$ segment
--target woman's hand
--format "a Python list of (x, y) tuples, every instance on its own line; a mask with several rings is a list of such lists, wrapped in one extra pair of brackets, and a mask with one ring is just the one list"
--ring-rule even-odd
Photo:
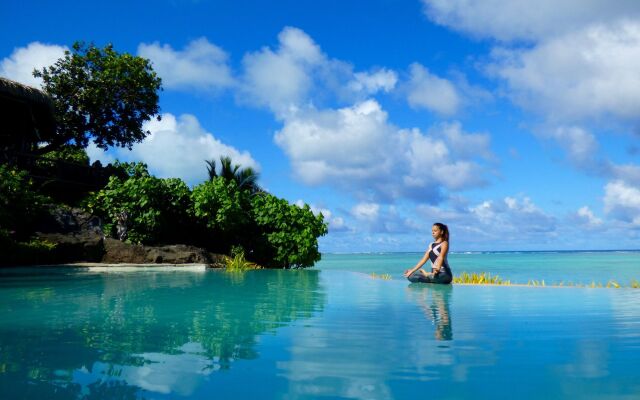
[(411, 269), (407, 269), (406, 271), (405, 269), (404, 275), (405, 277), (409, 277), (414, 271)]

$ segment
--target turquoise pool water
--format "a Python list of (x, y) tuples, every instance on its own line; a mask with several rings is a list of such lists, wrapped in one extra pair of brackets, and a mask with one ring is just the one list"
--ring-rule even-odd
[(231, 275), (222, 271), (102, 273), (49, 270), (38, 275), (17, 269), (0, 274), (0, 391), (3, 399), (149, 398), (292, 399), (330, 398), (363, 399), (465, 398), (482, 399), (520, 398), (524, 399), (559, 398), (628, 399), (640, 397), (640, 290), (628, 289), (438, 286), (374, 279), (363, 273), (327, 269), (299, 271), (255, 271)]
[[(577, 283), (606, 282), (613, 280), (628, 286), (633, 279), (640, 281), (640, 251), (609, 251), (607, 252), (512, 252), (456, 253), (450, 254), (449, 259), (454, 275), (464, 271), (469, 272), (487, 272), (513, 282), (526, 283), (530, 280), (545, 280), (545, 283)], [(389, 274), (395, 279), (403, 279), (402, 274), (404, 270), (414, 266), (422, 258), (422, 253), (384, 253), (380, 254), (324, 254), (322, 259), (315, 267), (322, 270), (347, 270), (368, 273)]]

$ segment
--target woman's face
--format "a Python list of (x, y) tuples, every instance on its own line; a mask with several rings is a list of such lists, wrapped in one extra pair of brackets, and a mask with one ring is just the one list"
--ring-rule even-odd
[(433, 240), (438, 240), (441, 236), (442, 235), (442, 231), (437, 225), (433, 225), (435, 226), (432, 226), (432, 237), (435, 239)]

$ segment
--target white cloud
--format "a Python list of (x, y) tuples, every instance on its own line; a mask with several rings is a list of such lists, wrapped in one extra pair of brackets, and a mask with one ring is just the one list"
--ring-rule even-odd
[[(329, 183), (356, 193), (361, 196), (388, 199), (409, 196), (428, 201), (436, 201), (442, 189), (459, 190), (486, 184), (488, 174), (481, 174), (486, 169), (478, 162), (489, 153), (487, 135), (464, 134), (458, 124), (444, 124), (434, 127), (427, 136), (417, 129), (401, 130), (388, 123), (386, 113), (375, 100), (368, 100), (339, 110), (300, 110), (285, 119), (283, 128), (276, 133), (275, 141), (292, 160), (293, 170), (297, 177), (307, 184)], [(478, 146), (476, 153), (469, 151), (462, 143), (465, 139)]]
[(170, 89), (207, 90), (220, 90), (231, 86), (235, 83), (228, 62), (228, 56), (221, 48), (211, 43), (205, 38), (200, 38), (191, 42), (181, 51), (176, 51), (169, 44), (161, 45), (157, 42), (150, 44), (141, 43), (138, 47), (138, 55), (150, 59), (154, 69), (163, 80), (163, 87)]
[(423, 204), (416, 206), (417, 220), (425, 221), (429, 224), (438, 221), (448, 225), (458, 249), (488, 248), (492, 250), (513, 248), (522, 249), (540, 249), (550, 246), (555, 249), (562, 247), (560, 242), (553, 244), (558, 236), (559, 227), (557, 219), (539, 207), (528, 196), (507, 196), (501, 199), (489, 199), (470, 204), (465, 201), (450, 199), (448, 207), (431, 206)]
[(575, 167), (584, 171), (598, 175), (608, 175), (610, 168), (608, 163), (599, 156), (599, 145), (595, 136), (590, 132), (581, 127), (575, 126), (561, 126), (551, 129), (546, 129), (540, 130), (537, 134), (538, 137), (552, 140), (564, 150), (569, 160)]
[(355, 219), (372, 221), (378, 218), (380, 209), (380, 205), (375, 203), (358, 203), (352, 208), (351, 212)]
[(605, 193), (604, 202), (605, 212), (625, 222), (633, 223), (632, 224), (640, 227), (640, 188), (632, 186), (625, 182), (620, 180), (616, 180), (605, 185)]
[(485, 201), (477, 205), (470, 208), (471, 214), (476, 217), (478, 221), (486, 225), (497, 225), (492, 231), (513, 232), (531, 232), (541, 233), (550, 232), (555, 230), (555, 219), (546, 213), (532, 202), (530, 198), (526, 197), (518, 198), (510, 197), (506, 197), (501, 201)]
[(34, 69), (40, 70), (45, 67), (51, 66), (59, 59), (64, 57), (64, 52), (69, 48), (61, 46), (44, 44), (39, 42), (33, 42), (24, 47), (16, 48), (10, 56), (0, 61), (0, 75), (5, 77), (27, 85), (39, 88), (42, 83), (42, 79), (33, 77), (32, 73)]
[(398, 79), (397, 73), (391, 70), (385, 69), (381, 69), (372, 73), (360, 72), (354, 74), (354, 79), (350, 82), (348, 84), (349, 89), (357, 93), (362, 93), (369, 95), (377, 93), (378, 91), (389, 92), (396, 86)]
[(596, 217), (590, 208), (586, 206), (584, 206), (577, 210), (576, 216), (579, 222), (584, 226), (593, 227), (597, 227), (601, 226), (603, 222), (601, 218)]
[(275, 141), (291, 158), (294, 164), (294, 172), (307, 184), (318, 184), (329, 179), (348, 180), (365, 180), (386, 175), (388, 160), (387, 152), (391, 144), (389, 140), (392, 129), (386, 122), (387, 116), (376, 101), (371, 100), (351, 107), (335, 110), (301, 112), (286, 120), (283, 129), (276, 133)]
[(489, 148), (489, 136), (485, 134), (467, 134), (463, 132), (460, 123), (438, 124), (429, 130), (429, 135), (425, 135), (416, 129), (401, 132), (402, 142), (407, 143), (407, 148), (400, 160), (407, 160), (411, 171), (403, 177), (406, 186), (424, 188), (430, 185), (442, 186), (454, 190), (483, 186), (488, 181), (487, 176), (475, 160), (483, 158), (492, 160), (493, 156)]
[(345, 102), (361, 101), (370, 95), (378, 93), (388, 93), (394, 89), (398, 81), (397, 72), (386, 68), (375, 68), (366, 72), (354, 72), (352, 65), (343, 61), (329, 58), (315, 41), (301, 29), (286, 26), (278, 35), (278, 44), (276, 48), (264, 47), (258, 51), (247, 53), (243, 59), (243, 71), (240, 90), (237, 96), (238, 102), (269, 108), (280, 120), (299, 110), (310, 106), (321, 107), (321, 103), (334, 101)]
[(371, 233), (391, 233), (404, 234), (412, 229), (411, 221), (406, 219), (397, 209), (396, 206), (390, 205), (385, 206), (374, 202), (361, 202), (352, 207), (350, 211), (351, 216), (360, 224), (351, 231), (353, 232), (357, 231)]
[[(177, 118), (171, 114), (162, 114), (162, 121), (152, 120), (145, 123), (142, 128), (151, 132), (141, 143), (134, 145), (131, 151), (119, 148), (114, 149), (115, 156), (122, 161), (140, 161), (146, 163), (153, 174), (161, 178), (179, 177), (189, 184), (197, 184), (207, 179), (208, 175), (205, 160), (217, 160), (222, 156), (229, 156), (235, 164), (239, 164), (243, 167), (252, 167), (258, 170), (261, 168), (248, 152), (239, 150), (223, 143), (202, 127), (196, 117), (188, 114), (184, 114)], [(103, 162), (109, 162), (104, 158), (106, 154), (102, 156), (96, 153), (95, 157)]]
[(487, 133), (479, 133), (471, 135), (463, 132), (462, 125), (459, 122), (443, 123), (436, 125), (433, 129), (436, 135), (444, 135), (451, 150), (459, 156), (466, 158), (481, 157), (488, 160), (493, 160), (495, 157), (490, 148), (490, 135)]
[(411, 107), (416, 108), (423, 108), (444, 115), (453, 115), (458, 111), (461, 105), (461, 99), (459, 94), (452, 82), (446, 79), (442, 78), (430, 73), (427, 68), (417, 63), (410, 65), (410, 79), (408, 83), (408, 101)]
[(597, 153), (599, 147), (597, 141), (593, 135), (582, 128), (573, 126), (575, 127), (559, 127), (549, 133), (549, 136), (558, 142), (567, 152), (570, 159), (578, 164), (583, 164), (592, 161)]
[(640, 187), (640, 166), (631, 164), (622, 165), (610, 164), (611, 175), (616, 179), (621, 180), (635, 186)]
[(89, 158), (91, 163), (99, 160), (103, 166), (104, 165), (115, 162), (115, 157), (110, 153), (102, 149), (97, 147), (93, 142), (89, 142), (89, 143), (85, 150)]
[(481, 1), (463, 0), (422, 0), (426, 15), (437, 23), (475, 36), (495, 38), (506, 41), (521, 39), (534, 40), (546, 38), (577, 29), (595, 23), (609, 22), (622, 18), (632, 18), (640, 15), (640, 7), (637, 0), (618, 0), (613, 2), (605, 0), (539, 0), (535, 1), (525, 0), (485, 0)]
[(640, 75), (636, 72), (640, 54), (640, 22), (628, 20), (610, 25), (595, 25), (544, 41), (533, 47), (521, 50), (499, 49), (493, 51), (495, 62), (490, 68), (491, 72), (505, 80), (515, 101), (524, 107), (541, 113), (549, 120), (569, 121), (592, 120), (609, 116), (626, 120), (637, 120), (640, 107)]
[(306, 96), (313, 85), (312, 73), (323, 65), (328, 65), (328, 60), (319, 47), (306, 33), (299, 29), (290, 27), (286, 27), (278, 36), (279, 46), (276, 52), (266, 47), (257, 52), (246, 54), (243, 60), (244, 70), (242, 100), (268, 107), (277, 114), (281, 114), (306, 102)]

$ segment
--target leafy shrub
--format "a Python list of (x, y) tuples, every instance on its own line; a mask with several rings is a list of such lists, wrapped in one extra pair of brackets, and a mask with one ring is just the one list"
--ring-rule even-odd
[(247, 191), (239, 189), (236, 182), (220, 178), (205, 182), (193, 188), (191, 197), (194, 209), (194, 216), (205, 226), (208, 233), (208, 240), (206, 246), (214, 250), (228, 253), (231, 246), (241, 244), (246, 238), (251, 221), (250, 206), (250, 196)]
[(254, 257), (259, 263), (269, 267), (292, 268), (303, 268), (312, 266), (321, 256), (318, 250), (317, 238), (327, 233), (327, 226), (324, 222), (322, 214), (315, 216), (307, 204), (302, 208), (269, 194), (263, 193), (252, 198), (251, 212), (257, 228), (257, 242), (254, 248)]
[(16, 168), (4, 164), (0, 166), (0, 230), (11, 231), (15, 232), (16, 238), (23, 239), (29, 236), (32, 232), (33, 224), (46, 210), (45, 205), (50, 201), (47, 197), (38, 193), (27, 173)]
[(40, 168), (47, 168), (52, 169), (57, 167), (57, 162), (61, 162), (89, 167), (89, 158), (84, 148), (78, 148), (70, 146), (63, 146), (58, 149), (45, 154), (37, 160), (36, 165)]
[(43, 240), (37, 239), (30, 239), (24, 242), (15, 241), (6, 230), (0, 229), (0, 248), (3, 249), (3, 255), (0, 261), (0, 265), (14, 266), (19, 265), (48, 264), (57, 263), (55, 251), (56, 244)]
[(133, 243), (153, 244), (158, 243), (183, 243), (188, 242), (188, 229), (193, 223), (192, 208), (189, 189), (184, 182), (176, 178), (162, 179), (151, 176), (148, 172), (146, 165), (142, 163), (119, 165), (130, 174), (126, 180), (113, 175), (104, 189), (92, 195), (85, 204), (89, 211), (102, 217), (105, 223), (103, 228), (104, 232), (114, 237), (119, 237), (118, 226), (126, 229), (126, 240)]

